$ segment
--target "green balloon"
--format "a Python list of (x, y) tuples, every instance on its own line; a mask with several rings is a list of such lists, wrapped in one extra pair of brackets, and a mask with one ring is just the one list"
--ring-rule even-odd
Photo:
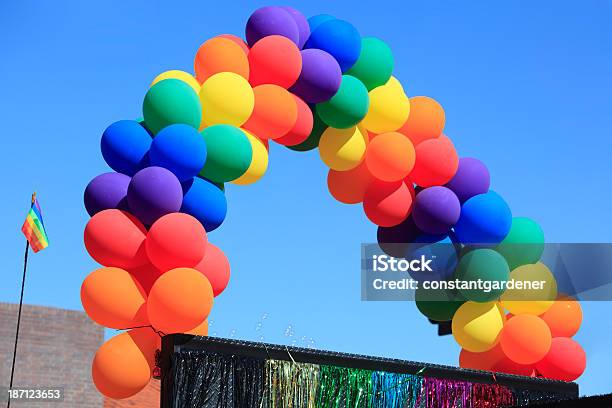
[(469, 252), (461, 258), (455, 272), (455, 277), (461, 281), (474, 282), (482, 280), (484, 285), (494, 284), (496, 282), (500, 282), (499, 288), (479, 289), (477, 287), (473, 289), (460, 289), (461, 294), (469, 300), (477, 302), (487, 302), (495, 300), (505, 291), (505, 287), (501, 288), (501, 282), (508, 282), (510, 270), (504, 257), (495, 250), (487, 248), (481, 248)]
[(313, 128), (310, 134), (307, 139), (303, 142), (297, 145), (291, 146), (287, 146), (289, 149), (297, 151), (309, 151), (318, 147), (320, 139), (322, 134), (328, 126), (325, 122), (323, 122), (316, 112), (313, 112)]
[(191, 87), (184, 82), (177, 79), (166, 79), (157, 83), (150, 88), (145, 96), (143, 103), (143, 114), (146, 127), (155, 134), (165, 127), (172, 124), (186, 124), (198, 129), (202, 118), (202, 109), (199, 97)]
[(512, 223), (510, 231), (506, 237), (499, 245), (496, 250), (504, 256), (511, 270), (521, 265), (537, 263), (540, 259), (544, 250), (544, 233), (540, 226), (534, 221), (528, 218), (522, 217), (516, 217), (512, 219)]
[(336, 94), (328, 101), (316, 105), (316, 110), (321, 119), (329, 126), (336, 128), (343, 129), (352, 127), (356, 125), (364, 118), (368, 111), (369, 105), (369, 97), (368, 92), (364, 84), (358, 79), (349, 75), (343, 75), (341, 84)]
[(359, 58), (355, 64), (347, 73), (359, 79), (366, 87), (368, 91), (387, 83), (391, 76), (394, 66), (394, 60), (391, 49), (386, 43), (379, 39), (374, 37), (367, 37), (362, 39), (362, 43), (361, 52)]
[(212, 183), (222, 191), (225, 192), (225, 185), (224, 183), (216, 182), (212, 182), (211, 180)]
[(221, 124), (211, 126), (204, 129), (201, 133), (206, 143), (207, 149), (207, 157), (204, 166), (200, 172), (199, 175), (215, 183), (221, 183), (233, 180), (244, 174), (251, 164), (252, 158), (252, 146), (244, 132), (235, 126), (229, 125)]
[(452, 291), (440, 289), (438, 290), (426, 289), (421, 285), (415, 292), (415, 299), (417, 307), (421, 313), (430, 319), (436, 321), (446, 321), (451, 320), (456, 310), (466, 301), (459, 293)]

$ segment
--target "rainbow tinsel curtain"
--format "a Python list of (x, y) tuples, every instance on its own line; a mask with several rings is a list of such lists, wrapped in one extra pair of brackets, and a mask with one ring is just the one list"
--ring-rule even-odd
[(175, 353), (173, 357), (174, 374), (173, 393), (173, 408), (180, 408), (492, 408), (497, 408), (526, 405), (538, 401), (559, 400), (561, 396), (536, 391), (512, 389), (503, 385), (478, 383), (430, 377), (426, 375), (403, 374), (333, 366), (302, 363), (271, 359), (264, 360), (235, 355), (212, 353), (204, 351), (185, 351)]

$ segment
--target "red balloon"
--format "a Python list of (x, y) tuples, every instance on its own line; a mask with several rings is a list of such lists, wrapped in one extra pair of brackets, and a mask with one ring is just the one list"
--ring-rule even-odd
[(143, 224), (135, 217), (128, 212), (115, 209), (107, 209), (96, 214), (90, 219), (85, 228), (84, 235), (85, 247), (92, 258), (104, 266), (128, 269), (143, 265), (148, 262), (145, 247), (145, 243), (147, 231)]
[(207, 236), (204, 228), (197, 219), (187, 214), (181, 213), (172, 213), (159, 218), (151, 227), (147, 236), (146, 245), (146, 251), (152, 264), (162, 272), (165, 272), (171, 269), (182, 267), (192, 268), (200, 262), (204, 256), (207, 245)]
[(557, 337), (552, 339), (551, 349), (544, 358), (536, 364), (537, 371), (545, 377), (558, 380), (567, 381), (574, 381), (583, 373), (586, 367), (586, 355), (583, 349), (577, 342), (570, 338), (562, 337)]
[(332, 196), (337, 200), (343, 203), (350, 204), (354, 204), (362, 202), (364, 198), (366, 190), (370, 184), (374, 179), (367, 167), (364, 160), (360, 165), (347, 171), (339, 171), (330, 169), (327, 177), (328, 188)]
[(274, 141), (280, 144), (288, 146), (293, 146), (302, 143), (308, 138), (312, 131), (314, 122), (312, 110), (310, 108), (302, 99), (294, 95), (293, 94), (297, 107), (297, 119), (292, 129), (285, 135), (279, 138), (274, 139)]
[(497, 362), (492, 366), (492, 371), (523, 376), (531, 376), (534, 370), (532, 365), (525, 365), (516, 363), (506, 357)]
[(494, 364), (505, 358), (505, 357), (499, 345), (497, 345), (491, 349), (484, 352), (472, 352), (465, 349), (462, 349), (459, 355), (459, 364), (461, 368), (464, 368), (478, 370), (491, 371)]
[(151, 288), (155, 282), (162, 274), (162, 272), (150, 263), (148, 263), (139, 267), (129, 270), (129, 272), (138, 282), (142, 287), (144, 291), (148, 294)]
[(533, 371), (533, 367), (529, 365), (522, 365), (512, 362), (503, 352), (499, 343), (488, 351), (482, 352), (473, 352), (463, 349), (461, 350), (459, 358), (460, 367), (478, 370), (506, 373), (525, 376), (530, 376)]
[(442, 135), (437, 138), (424, 140), (415, 147), (416, 153), (416, 159), (414, 167), (409, 177), (418, 185), (422, 187), (426, 187), (444, 185), (453, 178), (458, 168), (459, 158), (451, 140), (446, 135)]
[(370, 184), (366, 190), (363, 203), (365, 214), (374, 224), (384, 227), (391, 227), (399, 224), (407, 218), (411, 211), (414, 198), (414, 190), (411, 184), (404, 181), (392, 182), (385, 182), (377, 180)]
[(212, 287), (214, 297), (218, 296), (227, 287), (230, 277), (230, 265), (227, 258), (221, 249), (209, 242), (203, 259), (194, 268), (203, 273), (208, 279)]
[(252, 46), (248, 56), (250, 67), (250, 72), (249, 81), (253, 87), (264, 84), (274, 84), (287, 89), (293, 85), (298, 78), (300, 74), (302, 66), (302, 60), (300, 51), (294, 43), (286, 37), (278, 35), (271, 35), (263, 38), (258, 41)]

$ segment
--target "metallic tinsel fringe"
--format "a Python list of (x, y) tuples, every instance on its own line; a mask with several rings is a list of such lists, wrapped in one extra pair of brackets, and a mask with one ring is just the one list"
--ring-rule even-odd
[(266, 386), (264, 392), (264, 397), (262, 406), (266, 408), (317, 408), (316, 399), (319, 386), (319, 367), (318, 365), (277, 360), (267, 360), (265, 366), (265, 380)]
[(421, 393), (423, 377), (406, 374), (400, 374), (377, 371), (372, 373), (372, 408), (410, 408), (415, 407)]
[(342, 367), (328, 366), (320, 366), (320, 383), (316, 406), (330, 408), (367, 408), (371, 407), (372, 378), (372, 371), (359, 369), (350, 369)]
[(492, 408), (503, 408), (516, 405), (521, 406), (540, 401), (555, 401), (564, 399), (564, 395), (537, 390), (513, 389), (497, 384), (487, 384), (377, 371), (275, 360), (262, 360), (233, 355), (226, 355), (201, 351), (184, 351), (174, 354), (173, 408), (180, 408)]

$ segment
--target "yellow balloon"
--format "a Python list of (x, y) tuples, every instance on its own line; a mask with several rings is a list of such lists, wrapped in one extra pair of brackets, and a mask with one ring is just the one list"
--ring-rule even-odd
[(365, 130), (356, 126), (351, 128), (344, 129), (328, 128), (322, 133), (319, 143), (319, 153), (321, 158), (326, 165), (332, 169), (339, 171), (345, 171), (354, 168), (361, 163), (364, 157), (367, 145), (367, 134)]
[(190, 74), (184, 71), (178, 70), (170, 70), (162, 73), (157, 76), (151, 83), (150, 87), (159, 82), (166, 79), (177, 79), (187, 83), (198, 95), (201, 87), (197, 80)]
[(472, 352), (483, 352), (489, 350), (495, 346), (499, 339), (499, 335), (503, 327), (505, 321), (505, 317), (496, 302), (490, 302), (482, 303), (467, 301), (455, 312), (452, 321), (452, 332), (455, 339), (460, 346), (465, 349)]
[(392, 84), (388, 84), (372, 89), (369, 93), (370, 102), (368, 111), (361, 123), (367, 130), (377, 134), (395, 131), (401, 128), (408, 118), (410, 111), (410, 101), (401, 88)]
[(556, 280), (552, 273), (545, 264), (538, 262), (539, 263), (519, 266), (510, 273), (510, 281), (515, 280), (515, 285), (522, 281), (524, 288), (516, 288), (508, 289), (502, 294), (501, 299), (502, 306), (514, 315), (523, 314), (528, 314), (539, 315), (545, 312), (552, 306), (554, 301), (557, 297), (557, 285)]
[(252, 113), (255, 103), (253, 90), (247, 80), (235, 73), (229, 72), (221, 72), (210, 77), (203, 83), (199, 94), (203, 110), (202, 119), (206, 126), (210, 126), (218, 124), (229, 124), (239, 127), (247, 121)]
[(268, 151), (263, 142), (243, 129), (241, 129), (246, 135), (252, 147), (252, 152), (253, 152), (251, 164), (244, 174), (231, 182), (238, 185), (244, 185), (251, 184), (259, 180), (266, 172), (268, 165)]
[(393, 76), (391, 76), (387, 83), (381, 86), (389, 87), (396, 90), (401, 91), (405, 96), (405, 92), (403, 87), (399, 80)]

